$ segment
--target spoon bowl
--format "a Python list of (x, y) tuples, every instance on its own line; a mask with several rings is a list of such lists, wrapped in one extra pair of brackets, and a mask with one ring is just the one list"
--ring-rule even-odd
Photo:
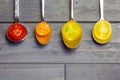
[(62, 38), (64, 43), (68, 48), (72, 49), (76, 48), (79, 44), (82, 38), (82, 29), (80, 25), (75, 21), (73, 20), (68, 21), (66, 24), (63, 25), (61, 30)]
[(111, 40), (112, 32), (112, 28), (110, 24), (107, 20), (99, 20), (94, 26), (92, 31), (92, 35), (95, 41), (101, 44), (105, 44), (105, 43), (109, 42), (110, 38)]
[(27, 29), (21, 24), (17, 22), (15, 23), (14, 23), (11, 25), (9, 27), (7, 31), (7, 37), (10, 41), (14, 42), (18, 42), (23, 41), (26, 37), (27, 33)]
[(47, 23), (43, 21), (39, 23), (36, 25), (35, 32), (35, 34), (36, 38), (39, 43), (44, 45), (48, 43), (51, 37), (52, 31), (51, 26)]
[(103, 3), (104, 5), (104, 0), (99, 0), (100, 2), (100, 20), (98, 21), (97, 22), (94, 26), (92, 32), (93, 39), (98, 43), (100, 44), (104, 44), (110, 41), (112, 34), (112, 29), (111, 25), (108, 21), (104, 19), (104, 7)]

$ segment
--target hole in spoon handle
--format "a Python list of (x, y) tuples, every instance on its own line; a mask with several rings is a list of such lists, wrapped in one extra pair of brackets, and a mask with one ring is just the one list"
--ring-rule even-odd
[(42, 11), (41, 18), (43, 22), (44, 20), (44, 12), (45, 4), (45, 0), (41, 0), (41, 13)]
[(15, 22), (19, 22), (19, 0), (14, 0), (15, 6), (15, 14), (14, 12), (15, 16), (14, 18)]
[(104, 1), (102, 0), (100, 0), (100, 20), (104, 20)]
[(70, 18), (73, 19), (74, 19), (73, 10), (73, 0), (70, 0)]

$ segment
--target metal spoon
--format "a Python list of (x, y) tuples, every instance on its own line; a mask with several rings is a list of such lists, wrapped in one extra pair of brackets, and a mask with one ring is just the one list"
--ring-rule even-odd
[(82, 38), (82, 29), (79, 23), (78, 23), (74, 20), (73, 11), (73, 0), (70, 0), (71, 7), (70, 10), (71, 11), (70, 14), (70, 20), (62, 26), (61, 32), (63, 41), (66, 46), (67, 47), (71, 49), (73, 49), (77, 47), (78, 47), (79, 44)]
[(15, 23), (12, 24), (8, 27), (7, 34), (6, 34), (8, 39), (13, 42), (18, 42), (23, 41), (26, 37), (27, 33), (27, 29), (26, 29), (24, 25), (23, 27), (23, 25), (19, 23), (19, 0), (16, 0), (14, 1), (15, 5), (15, 11), (14, 15), (15, 13), (14, 17)]
[(35, 31), (35, 35), (37, 40), (40, 44), (44, 45), (48, 43), (51, 37), (52, 31), (51, 27), (46, 21), (45, 23), (44, 16), (44, 9), (45, 5), (44, 7), (45, 3), (45, 0), (40, 0), (41, 2), (42, 7), (41, 5), (42, 9), (41, 13), (42, 11), (42, 15), (41, 20), (42, 18), (41, 22), (36, 25)]
[(112, 29), (111, 25), (108, 21), (104, 19), (104, 9), (103, 5), (104, 7), (103, 2), (104, 4), (103, 0), (100, 0), (100, 19), (94, 26), (92, 32), (93, 39), (98, 43), (100, 44), (104, 44), (108, 42), (109, 42), (110, 38), (111, 40), (112, 33)]

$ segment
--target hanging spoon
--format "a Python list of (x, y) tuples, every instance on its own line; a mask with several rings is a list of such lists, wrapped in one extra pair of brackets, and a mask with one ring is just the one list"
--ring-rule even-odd
[(61, 32), (63, 41), (66, 46), (71, 49), (73, 49), (77, 47), (78, 47), (79, 44), (82, 38), (82, 29), (79, 23), (78, 23), (74, 20), (73, 11), (73, 0), (70, 0), (71, 6), (71, 10), (70, 8), (71, 12), (70, 15), (71, 19), (66, 23), (62, 26)]
[(42, 21), (36, 25), (35, 32), (36, 38), (39, 43), (43, 45), (47, 44), (49, 41), (51, 37), (52, 31), (51, 26), (47, 23), (44, 21), (44, 10), (45, 0), (41, 0), (42, 2), (41, 6), (42, 4)]
[(98, 43), (100, 44), (104, 44), (108, 42), (109, 42), (110, 38), (111, 40), (112, 32), (112, 28), (109, 22), (108, 21), (104, 19), (104, 13), (103, 4), (103, 0), (100, 0), (100, 11), (101, 17), (99, 21), (94, 25), (92, 32), (93, 39)]
[(15, 23), (12, 24), (8, 27), (7, 34), (6, 34), (8, 39), (13, 42), (19, 42), (25, 39), (27, 34), (27, 29), (26, 29), (24, 25), (23, 27), (23, 25), (19, 23), (19, 0), (15, 0), (14, 4), (15, 2)]

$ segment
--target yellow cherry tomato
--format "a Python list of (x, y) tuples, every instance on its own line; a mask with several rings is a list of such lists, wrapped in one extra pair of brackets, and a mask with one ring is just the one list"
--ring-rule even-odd
[(94, 39), (97, 43), (104, 44), (108, 42), (109, 42), (110, 38), (111, 40), (112, 32), (112, 28), (110, 24), (107, 20), (99, 20), (94, 26), (93, 30), (92, 31), (92, 35)]
[(73, 20), (68, 21), (66, 24), (64, 24), (61, 30), (63, 41), (64, 43), (67, 47), (72, 49), (77, 47), (79, 44), (81, 40), (82, 36), (82, 29), (80, 25), (75, 21)]

